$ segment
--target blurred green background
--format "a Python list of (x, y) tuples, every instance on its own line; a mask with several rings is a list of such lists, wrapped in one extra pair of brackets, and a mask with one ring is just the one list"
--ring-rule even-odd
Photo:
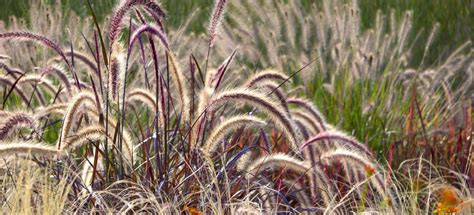
[[(440, 32), (434, 42), (432, 51), (428, 57), (428, 62), (434, 62), (440, 57), (446, 57), (445, 55), (467, 40), (472, 40), (474, 34), (472, 26), (474, 26), (473, 18), (474, 5), (474, 1), (470, 0), (359, 0), (362, 17), (362, 28), (366, 29), (372, 27), (377, 11), (380, 10), (387, 15), (393, 9), (399, 20), (405, 11), (411, 9), (414, 13), (413, 27), (416, 32), (421, 30), (425, 31), (424, 36), (421, 41), (425, 40), (428, 36), (430, 30), (435, 23), (440, 23)], [(202, 23), (206, 23), (213, 6), (213, 0), (187, 0), (183, 1), (171, 0), (161, 0), (160, 2), (168, 12), (167, 24), (171, 26), (176, 27), (183, 23), (194, 11), (198, 10), (191, 23), (190, 27), (191, 31), (198, 32), (204, 32), (206, 26)], [(0, 19), (8, 23), (8, 17), (13, 16), (22, 17), (27, 15), (29, 8), (28, 4), (29, 0), (0, 0)], [(59, 0), (62, 4), (64, 13), (68, 13), (71, 9), (81, 16), (88, 16), (86, 4), (87, 0)], [(91, 0), (94, 8), (99, 18), (102, 19), (111, 12), (115, 4), (120, 0)], [(414, 57), (419, 58), (424, 50), (420, 47), (417, 52)], [(309, 3), (315, 0), (301, 0)], [(57, 0), (47, 0), (52, 4)]]

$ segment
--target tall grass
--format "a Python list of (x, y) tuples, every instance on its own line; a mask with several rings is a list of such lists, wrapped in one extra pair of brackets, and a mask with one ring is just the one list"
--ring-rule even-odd
[[(304, 98), (304, 93), (294, 93), (301, 81), (298, 73), (308, 73), (309, 63), (303, 64), (299, 70), (286, 75), (285, 62), (277, 60), (280, 51), (268, 52), (265, 59), (254, 57), (253, 40), (240, 39), (243, 48), (230, 47), (238, 41), (227, 30), (221, 12), (228, 6), (225, 1), (217, 1), (206, 36), (183, 35), (183, 29), (173, 30), (166, 28), (166, 15), (158, 2), (150, 0), (122, 0), (115, 9), (110, 19), (100, 22), (93, 7), (89, 7), (90, 18), (83, 22), (78, 29), (67, 28), (66, 22), (57, 14), (48, 18), (45, 25), (41, 20), (29, 20), (45, 27), (34, 33), (24, 33), (24, 26), (19, 23), (0, 33), (2, 61), (3, 86), (2, 135), (0, 150), (3, 172), (0, 200), (2, 210), (9, 212), (41, 213), (53, 201), (59, 202), (52, 213), (192, 213), (219, 214), (247, 212), (266, 213), (326, 213), (377, 212), (390, 214), (432, 212), (469, 211), (470, 193), (465, 191), (471, 187), (455, 173), (443, 172), (418, 159), (416, 164), (406, 161), (399, 165), (417, 165), (418, 170), (404, 178), (405, 169), (393, 170), (391, 163), (379, 162), (365, 143), (341, 131), (338, 125), (330, 124), (330, 119), (339, 109), (324, 104), (319, 106)], [(362, 33), (358, 36), (341, 30), (350, 29), (356, 34), (358, 28), (345, 28), (358, 21), (351, 8), (325, 1), (326, 7), (321, 15), (323, 30), (334, 33), (332, 39), (317, 37), (321, 43), (313, 44), (322, 55), (317, 67), (325, 76), (334, 73), (345, 76), (349, 88), (362, 81), (388, 80), (387, 90), (397, 89), (393, 85), (399, 78), (398, 74), (379, 72), (389, 67), (404, 71), (404, 57), (410, 53), (404, 47), (409, 17), (389, 36), (396, 39), (353, 52), (354, 46), (375, 35)], [(437, 69), (449, 67), (452, 74), (463, 70), (471, 57), (457, 52)], [(287, 34), (285, 46), (292, 47), (310, 40), (293, 37), (289, 21), (283, 19), (285, 15), (280, 11), (274, 17), (280, 17)], [(373, 55), (374, 67), (363, 67), (364, 56), (381, 46), (398, 51)], [(411, 118), (418, 112), (425, 135), (427, 127), (416, 96), (410, 98)], [(460, 82), (457, 89), (450, 92), (454, 103), (466, 94), (467, 83)], [(263, 65), (276, 68), (252, 71), (244, 62), (252, 57)], [(334, 81), (325, 85), (327, 95), (337, 96), (339, 85)], [(436, 89), (410, 87), (415, 92), (438, 94)], [(458, 76), (453, 74), (435, 83), (444, 86)], [(414, 132), (415, 122), (411, 119), (406, 122), (408, 132)], [(330, 15), (341, 20), (341, 26), (329, 23)], [(395, 106), (386, 100), (380, 104), (388, 111)], [(295, 60), (305, 56), (295, 55), (299, 50), (291, 50), (288, 55)], [(459, 137), (462, 145), (470, 138), (463, 132)], [(461, 157), (465, 170), (469, 170), (470, 161)], [(343, 11), (333, 14), (328, 10), (333, 6)], [(335, 49), (339, 52), (334, 56), (326, 51)], [(16, 169), (19, 162), (30, 162), (26, 165)], [(385, 95), (395, 97), (400, 90)], [(32, 174), (21, 168), (34, 168)], [(302, 18), (293, 12), (292, 19)], [(341, 46), (332, 40), (345, 41)], [(268, 20), (269, 25), (282, 23)], [(440, 174), (426, 177), (437, 170)], [(41, 5), (40, 9), (55, 11)], [(415, 134), (412, 142), (420, 141)], [(32, 38), (41, 43), (29, 43)], [(252, 38), (261, 38), (258, 32)], [(57, 134), (48, 136), (46, 131)], [(271, 27), (260, 31), (272, 31)]]
[[(315, 101), (327, 117), (328, 122), (335, 124), (368, 143), (378, 153), (388, 153), (390, 142), (399, 141), (405, 138), (397, 138), (406, 134), (406, 129), (401, 124), (414, 124), (409, 128), (419, 135), (423, 130), (440, 129), (447, 123), (439, 123), (444, 120), (467, 110), (472, 92), (472, 45), (470, 41), (466, 41), (447, 57), (430, 64), (422, 60), (412, 61), (421, 45), (423, 52), (421, 58), (425, 58), (432, 52), (433, 44), (431, 40), (422, 43), (419, 35), (435, 38), (439, 31), (439, 26), (435, 24), (430, 31), (416, 31), (413, 27), (413, 12), (407, 11), (399, 21), (394, 11), (388, 14), (378, 12), (371, 29), (360, 28), (363, 15), (356, 0), (347, 4), (325, 1), (303, 9), (305, 5), (299, 2), (292, 2), (288, 4), (245, 2), (234, 3), (235, 10), (230, 10), (230, 21), (227, 37), (223, 37), (222, 54), (231, 50), (225, 44), (239, 44), (241, 52), (245, 53), (240, 60), (257, 68), (277, 65), (280, 70), (290, 71), (302, 64), (317, 59), (308, 69), (301, 71), (301, 78), (294, 78), (295, 83), (304, 83), (305, 87), (303, 93)], [(416, 118), (402, 117), (408, 115), (411, 110), (420, 109), (411, 113)], [(257, 27), (262, 25), (270, 26), (266, 28)], [(249, 16), (240, 16), (243, 12)]]

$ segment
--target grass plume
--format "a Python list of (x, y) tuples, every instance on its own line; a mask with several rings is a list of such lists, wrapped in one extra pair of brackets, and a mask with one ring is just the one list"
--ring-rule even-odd
[(18, 40), (25, 39), (40, 43), (41, 44), (54, 50), (57, 54), (61, 56), (63, 61), (69, 66), (70, 65), (63, 50), (62, 50), (61, 46), (44, 36), (30, 32), (7, 32), (5, 33), (0, 33), (0, 39), (16, 39)]
[(4, 158), (16, 155), (19, 156), (40, 156), (51, 157), (59, 154), (59, 152), (55, 147), (38, 143), (26, 142), (13, 142), (11, 143), (0, 143), (0, 155), (3, 159)]
[(227, 0), (216, 0), (214, 8), (212, 14), (209, 26), (208, 33), (208, 45), (209, 47), (213, 47), (214, 45), (218, 30), (220, 24), (224, 14), (226, 6)]
[(211, 110), (215, 110), (221, 105), (225, 104), (229, 102), (240, 102), (247, 103), (255, 107), (258, 107), (262, 111), (269, 115), (270, 119), (285, 133), (293, 150), (297, 149), (296, 143), (297, 141), (297, 137), (296, 133), (293, 128), (291, 120), (287, 117), (283, 109), (275, 102), (262, 93), (244, 88), (245, 89), (233, 89), (229, 90), (216, 94), (214, 98), (210, 102), (209, 106)]
[(213, 129), (207, 138), (202, 148), (203, 153), (211, 157), (218, 147), (221, 139), (226, 135), (232, 131), (242, 126), (246, 126), (246, 127), (254, 125), (265, 125), (266, 123), (262, 120), (257, 117), (251, 116), (234, 116), (221, 122), (219, 126)]

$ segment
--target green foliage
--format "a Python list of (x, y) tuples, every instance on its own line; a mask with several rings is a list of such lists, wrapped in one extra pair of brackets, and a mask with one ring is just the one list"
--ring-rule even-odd
[(3, 0), (0, 4), (0, 20), (6, 21), (8, 24), (9, 17), (12, 16), (20, 17), (24, 17), (28, 15), (29, 8), (28, 4), (29, 0)]
[[(402, 96), (404, 92), (401, 86), (390, 88), (391, 81), (387, 79), (383, 80), (350, 80), (345, 72), (335, 76), (334, 88), (331, 93), (325, 86), (326, 81), (320, 76), (315, 76), (311, 84), (306, 87), (308, 93), (308, 97), (314, 101), (327, 118), (328, 122), (343, 130), (347, 131), (361, 141), (367, 143), (374, 152), (383, 160), (389, 143), (387, 141), (391, 133), (402, 133), (399, 125), (393, 122), (395, 117), (404, 115), (410, 103), (404, 100)], [(384, 108), (384, 104), (388, 102), (390, 98), (398, 109), (388, 109)], [(391, 96), (396, 94), (397, 98), (391, 98)], [(354, 81), (353, 84), (348, 82)]]
[[(366, 29), (373, 27), (377, 9), (388, 15), (392, 9), (399, 20), (405, 11), (410, 10), (414, 13), (413, 22), (413, 30), (416, 32), (424, 30), (421, 41), (426, 41), (432, 26), (436, 23), (440, 23), (440, 29), (439, 34), (433, 43), (432, 53), (428, 57), (427, 61), (432, 63), (440, 58), (445, 58), (454, 49), (467, 40), (473, 40), (474, 32), (472, 26), (474, 26), (474, 21), (472, 11), (472, 0), (435, 0), (425, 1), (403, 0), (359, 0), (362, 18), (362, 28)], [(415, 48), (415, 54), (411, 62), (417, 64), (421, 59), (423, 52), (424, 44), (422, 43)], [(414, 38), (416, 35), (412, 35)]]

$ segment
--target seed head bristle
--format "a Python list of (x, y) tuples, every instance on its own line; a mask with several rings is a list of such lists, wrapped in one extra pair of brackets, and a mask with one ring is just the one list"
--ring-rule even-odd
[(18, 83), (18, 84), (29, 83), (33, 83), (34, 86), (36, 84), (44, 86), (53, 96), (56, 92), (57, 91), (52, 83), (47, 79), (40, 76), (42, 75), (25, 75), (27, 76), (23, 76)]
[(170, 70), (172, 74), (174, 84), (178, 90), (181, 103), (181, 114), (182, 118), (186, 120), (190, 120), (189, 117), (189, 110), (190, 100), (188, 92), (188, 88), (185, 84), (185, 78), (182, 71), (179, 66), (177, 61), (173, 53), (169, 52), (167, 52), (169, 57), (169, 64), (171, 69)]
[(58, 148), (59, 150), (61, 148), (62, 142), (60, 141), (64, 141), (68, 135), (74, 122), (75, 117), (77, 112), (81, 106), (85, 104), (90, 106), (94, 106), (96, 101), (94, 96), (91, 92), (83, 91), (82, 91), (75, 96), (69, 105), (63, 118), (63, 123), (61, 131), (60, 140), (58, 144)]
[(255, 177), (259, 171), (263, 171), (267, 168), (286, 168), (299, 173), (306, 175), (311, 167), (302, 161), (288, 155), (281, 153), (278, 153), (260, 157), (251, 163), (245, 170), (247, 178)]
[(18, 143), (14, 142), (15, 143), (0, 143), (0, 157), (4, 158), (12, 156), (31, 156), (29, 155), (42, 156), (51, 157), (59, 154), (60, 152), (52, 146), (46, 145), (40, 143), (26, 142), (22, 143)]
[(208, 105), (212, 95), (214, 94), (215, 90), (212, 83), (213, 83), (214, 76), (216, 75), (217, 71), (218, 70), (213, 69), (209, 69), (209, 70), (206, 74), (204, 85), (204, 86), (199, 93), (198, 99), (198, 103), (196, 111), (196, 115), (197, 117), (203, 113)]
[(218, 28), (221, 23), (225, 9), (226, 4), (228, 0), (216, 0), (215, 6), (213, 10), (208, 32), (208, 41), (209, 47), (213, 47), (214, 45), (218, 30)]
[[(384, 187), (380, 174), (373, 174), (377, 173), (378, 169), (377, 165), (367, 158), (363, 156), (356, 152), (341, 148), (326, 153), (321, 156), (321, 161), (329, 166), (333, 162), (347, 162), (351, 164), (350, 167), (352, 167), (359, 170), (359, 171), (363, 171), (366, 175), (373, 176), (371, 181), (374, 186), (381, 195), (385, 197), (390, 197), (387, 195), (390, 195)], [(370, 171), (368, 174), (368, 170)]]
[(307, 113), (303, 111), (299, 110), (292, 110), (291, 113), (294, 118), (298, 118), (303, 125), (305, 125), (305, 127), (311, 130), (311, 133), (309, 135), (311, 136), (315, 135), (319, 133), (324, 129), (318, 126), (318, 122), (315, 122), (311, 116)]
[(74, 55), (74, 58), (79, 60), (82, 62), (90, 69), (89, 74), (93, 76), (98, 78), (99, 74), (98, 73), (98, 69), (95, 62), (94, 61), (96, 60), (93, 60), (87, 55), (86, 54), (75, 51), (74, 52), (68, 51), (64, 54), (69, 57), (70, 57)]
[(142, 6), (146, 8), (148, 12), (150, 12), (157, 22), (161, 22), (160, 20), (165, 17), (165, 13), (158, 4), (151, 0), (123, 0), (112, 15), (110, 24), (109, 29), (109, 47), (112, 47), (114, 43), (117, 39), (117, 37), (120, 32), (122, 28), (122, 23), (125, 17), (134, 7), (138, 6)]
[(45, 67), (39, 69), (40, 74), (40, 77), (48, 76), (50, 74), (54, 74), (64, 85), (68, 91), (69, 93), (71, 90), (71, 84), (69, 81), (69, 76), (67, 75), (62, 67), (56, 64), (53, 64), (53, 65)]
[(326, 128), (326, 121), (324, 117), (320, 112), (314, 105), (312, 102), (301, 98), (288, 98), (287, 100), (288, 104), (293, 104), (298, 106), (304, 109), (309, 112), (320, 125), (323, 129), (324, 131)]
[(299, 129), (302, 134), (302, 135), (304, 139), (305, 140), (306, 140), (310, 137), (310, 133), (307, 128), (307, 126), (306, 126), (302, 123), (300, 119), (293, 119), (293, 120), (295, 124)]
[(154, 97), (155, 97), (152, 93), (147, 90), (143, 89), (133, 89), (133, 90), (127, 93), (127, 102), (138, 101), (142, 102), (145, 104), (155, 113), (159, 110), (159, 107)]
[[(95, 141), (101, 141), (105, 138), (107, 141), (107, 143), (113, 146), (112, 138), (110, 134), (106, 135), (105, 130), (102, 125), (91, 125), (87, 127), (80, 130), (69, 138), (63, 141), (64, 144), (62, 144), (60, 150), (71, 150), (71, 149), (83, 146), (85, 144)], [(124, 136), (124, 144), (125, 148), (124, 155), (127, 160), (131, 162), (133, 157), (133, 148), (131, 140), (127, 137)], [(113, 132), (113, 129), (109, 129), (109, 132)]]
[(217, 109), (220, 105), (229, 102), (238, 102), (251, 105), (258, 108), (269, 116), (272, 121), (285, 133), (290, 144), (290, 148), (294, 150), (297, 149), (297, 137), (296, 133), (293, 128), (293, 125), (291, 121), (286, 115), (283, 109), (274, 101), (267, 96), (257, 91), (252, 90), (244, 88), (238, 88), (221, 92), (215, 95), (216, 96), (210, 100), (209, 107), (210, 111)]
[(289, 77), (285, 74), (273, 69), (270, 69), (259, 72), (258, 72), (250, 78), (247, 81), (245, 85), (251, 87), (249, 86), (254, 86), (260, 82), (269, 81), (286, 81)]
[(10, 75), (16, 78), (18, 76), (23, 74), (25, 72), (18, 68), (13, 68), (6, 64), (7, 63), (1, 62), (0, 63), (0, 69), (4, 69), (7, 73), (7, 75)]
[(208, 156), (212, 156), (218, 147), (221, 139), (226, 135), (233, 130), (241, 127), (242, 126), (264, 125), (266, 123), (258, 117), (246, 115), (242, 115), (238, 116), (234, 116), (221, 122), (219, 126), (215, 128), (213, 128), (210, 134), (207, 138), (206, 141), (202, 147), (202, 151)]
[(0, 39), (25, 39), (40, 43), (52, 49), (58, 54), (61, 56), (64, 61), (68, 66), (70, 65), (63, 50), (61, 49), (60, 45), (57, 44), (44, 36), (35, 33), (29, 32), (7, 32), (3, 33), (0, 33)]
[(236, 164), (236, 169), (241, 172), (245, 171), (249, 165), (252, 157), (252, 151), (249, 151), (242, 155), (238, 160)]
[(115, 101), (117, 98), (118, 91), (119, 91), (125, 78), (125, 76), (126, 53), (123, 47), (119, 44), (115, 44), (113, 48), (112, 54), (110, 60), (110, 66), (108, 76), (108, 82), (107, 86), (109, 90), (109, 94), (111, 97), (111, 99)]
[(287, 100), (286, 102), (287, 98), (283, 91), (278, 84), (272, 82), (268, 82), (263, 85), (268, 89), (268, 90), (271, 94), (276, 96), (280, 102), (282, 107), (286, 110), (285, 111), (291, 119), (291, 116), (288, 105)]
[(142, 33), (147, 32), (153, 34), (151, 35), (156, 35), (159, 39), (161, 43), (165, 48), (168, 52), (170, 49), (169, 42), (167, 37), (165, 33), (157, 26), (153, 24), (146, 24), (137, 28), (132, 34), (129, 45), (129, 49), (131, 49), (136, 41), (141, 35)]
[(68, 108), (68, 104), (64, 103), (57, 103), (59, 104), (55, 104), (44, 107), (40, 107), (36, 109), (36, 112), (34, 116), (36, 120), (41, 118), (49, 115), (52, 114), (64, 115), (65, 114), (65, 110)]
[(252, 85), (253, 86), (262, 91), (267, 92), (268, 95), (273, 96), (278, 99), (278, 100), (283, 108), (284, 108), (285, 112), (290, 119), (292, 117), (290, 113), (289, 107), (287, 101), (287, 97), (283, 91), (280, 85), (276, 83), (273, 81), (265, 80), (267, 81), (260, 81)]
[(364, 145), (360, 143), (355, 139), (343, 133), (338, 131), (333, 130), (331, 131), (325, 131), (318, 134), (307, 141), (300, 147), (303, 148), (318, 141), (325, 140), (336, 140), (341, 141), (345, 147), (352, 149), (354, 149), (364, 153), (369, 157), (373, 157), (373, 155), (369, 149)]
[(15, 130), (22, 127), (34, 127), (35, 125), (35, 121), (33, 117), (29, 114), (22, 112), (18, 112), (14, 113), (10, 113), (6, 118), (1, 120), (0, 123), (0, 140), (4, 140), (5, 139)]

